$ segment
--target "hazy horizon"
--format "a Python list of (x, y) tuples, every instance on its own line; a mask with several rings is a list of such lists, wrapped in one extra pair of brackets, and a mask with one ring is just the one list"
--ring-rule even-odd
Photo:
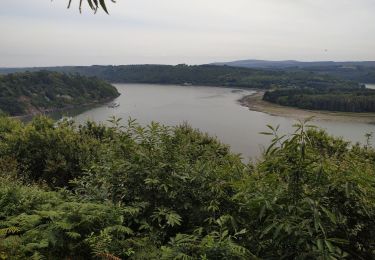
[(131, 65), (177, 65), (181, 64), (192, 65), (206, 65), (218, 63), (234, 62), (241, 61), (246, 61), (251, 60), (273, 62), (285, 62), (289, 61), (304, 62), (375, 62), (375, 60), (344, 60), (340, 61), (334, 60), (304, 60), (306, 61), (300, 60), (268, 60), (248, 59), (242, 59), (238, 60), (216, 61), (208, 62), (210, 63), (195, 64), (183, 63), (185, 62), (172, 64), (173, 63), (140, 63), (118, 64), (83, 64), (85, 65), (78, 64), (74, 64), (56, 65), (34, 66), (0, 66), (0, 68), (5, 69), (12, 69), (33, 68), (54, 67), (73, 67), (100, 66), (121, 66), (126, 65), (124, 66)]
[(312, 61), (375, 61), (375, 14), (375, 1), (369, 0), (230, 0), (118, 0), (116, 4), (108, 3), (110, 15), (100, 12), (94, 16), (86, 4), (82, 14), (78, 12), (78, 1), (74, 0), (71, 10), (66, 10), (67, 0), (14, 0), (3, 3), (0, 13), (0, 27), (2, 38), (0, 42), (0, 67), (22, 67), (148, 64), (201, 64), (251, 59), (280, 61), (285, 60)]

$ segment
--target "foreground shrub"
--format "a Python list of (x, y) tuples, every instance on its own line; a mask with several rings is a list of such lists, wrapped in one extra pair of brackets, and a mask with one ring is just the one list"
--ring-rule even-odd
[(113, 118), (108, 126), (91, 122), (78, 126), (66, 121), (56, 124), (46, 118), (37, 118), (27, 125), (2, 117), (0, 126), (0, 258), (11, 259), (39, 258), (56, 259), (72, 258), (77, 259), (260, 259), (371, 259), (375, 257), (375, 153), (369, 144), (365, 146), (353, 145), (340, 139), (331, 137), (305, 122), (295, 125), (296, 131), (290, 135), (280, 136), (277, 128), (269, 127), (273, 140), (264, 153), (263, 159), (252, 165), (246, 165), (224, 145), (217, 140), (187, 126), (166, 127), (156, 123), (143, 127), (131, 120), (125, 125)]

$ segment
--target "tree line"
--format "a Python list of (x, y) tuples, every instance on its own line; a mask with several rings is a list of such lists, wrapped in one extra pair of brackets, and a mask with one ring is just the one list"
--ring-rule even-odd
[[(269, 89), (275, 87), (302, 86), (317, 88), (322, 88), (334, 86), (338, 88), (358, 87), (358, 83), (354, 81), (346, 80), (331, 76), (307, 71), (268, 70), (241, 68), (225, 66), (205, 65), (200, 65), (192, 66), (181, 64), (176, 66), (168, 65), (131, 65), (109, 66), (85, 66), (33, 68), (29, 70), (34, 71), (42, 69), (71, 74), (78, 74), (86, 76), (94, 76), (113, 83), (139, 83), (162, 84), (180, 84), (189, 83), (197, 85), (240, 87)], [(8, 70), (2, 72), (10, 72), (19, 71), (19, 69), (14, 70)]]
[(375, 90), (367, 89), (323, 89), (299, 88), (290, 88), (286, 89), (279, 89), (272, 91), (267, 91), (262, 98), (267, 101), (286, 106), (291, 106), (304, 109), (333, 111), (352, 112), (375, 112)]

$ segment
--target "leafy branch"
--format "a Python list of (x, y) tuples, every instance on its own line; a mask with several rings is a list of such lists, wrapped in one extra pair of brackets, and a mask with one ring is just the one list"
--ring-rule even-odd
[[(95, 14), (99, 8), (102, 8), (108, 15), (109, 13), (106, 4), (106, 0), (86, 0), (88, 4), (92, 11), (93, 10)], [(83, 0), (79, 0), (79, 10), (81, 14), (82, 10)], [(69, 0), (68, 5), (68, 9), (71, 7), (72, 1), (73, 0)], [(114, 3), (117, 1), (113, 0), (109, 0)]]

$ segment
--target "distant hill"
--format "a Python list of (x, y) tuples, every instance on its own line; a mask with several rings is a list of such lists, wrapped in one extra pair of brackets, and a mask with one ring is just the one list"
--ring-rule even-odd
[(119, 96), (116, 88), (104, 81), (97, 78), (77, 75), (69, 75), (55, 72), (43, 71), (37, 72), (29, 72), (0, 75), (0, 113), (5, 113), (12, 116), (31, 114), (37, 114), (54, 110), (97, 103), (109, 100)]
[(363, 83), (375, 83), (375, 61), (355, 61), (341, 62), (327, 61), (305, 62), (291, 60), (281, 61), (252, 60), (240, 60), (238, 61), (213, 63), (212, 65), (221, 66), (238, 67), (242, 68), (271, 70), (294, 71), (304, 71), (327, 75), (336, 77), (347, 80), (351, 80)]
[(344, 62), (324, 61), (304, 62), (292, 60), (277, 61), (257, 60), (252, 59), (248, 60), (242, 60), (227, 62), (220, 62), (212, 63), (212, 65), (224, 65), (237, 67), (254, 68), (276, 68), (280, 69), (291, 68), (301, 68), (322, 67), (349, 67), (354, 66), (371, 67), (375, 67), (375, 61), (352, 61)]
[(375, 61), (353, 62), (340, 62), (326, 61), (318, 62), (278, 61), (245, 60), (241, 61), (226, 62), (195, 66), (181, 65), (174, 66), (168, 65), (128, 65), (108, 66), (104, 65), (82, 66), (42, 67), (28, 68), (0, 68), (0, 74), (5, 74), (17, 72), (46, 70), (66, 73), (79, 74), (87, 76), (94, 76), (111, 82), (122, 83), (146, 83), (169, 84), (182, 84), (186, 82), (204, 85), (214, 85), (249, 86), (248, 82), (245, 78), (250, 75), (258, 74), (267, 76), (271, 74), (270, 70), (286, 73), (292, 78), (294, 73), (307, 76), (309, 72), (318, 75), (326, 75), (341, 79), (355, 81), (361, 83), (375, 83)]

